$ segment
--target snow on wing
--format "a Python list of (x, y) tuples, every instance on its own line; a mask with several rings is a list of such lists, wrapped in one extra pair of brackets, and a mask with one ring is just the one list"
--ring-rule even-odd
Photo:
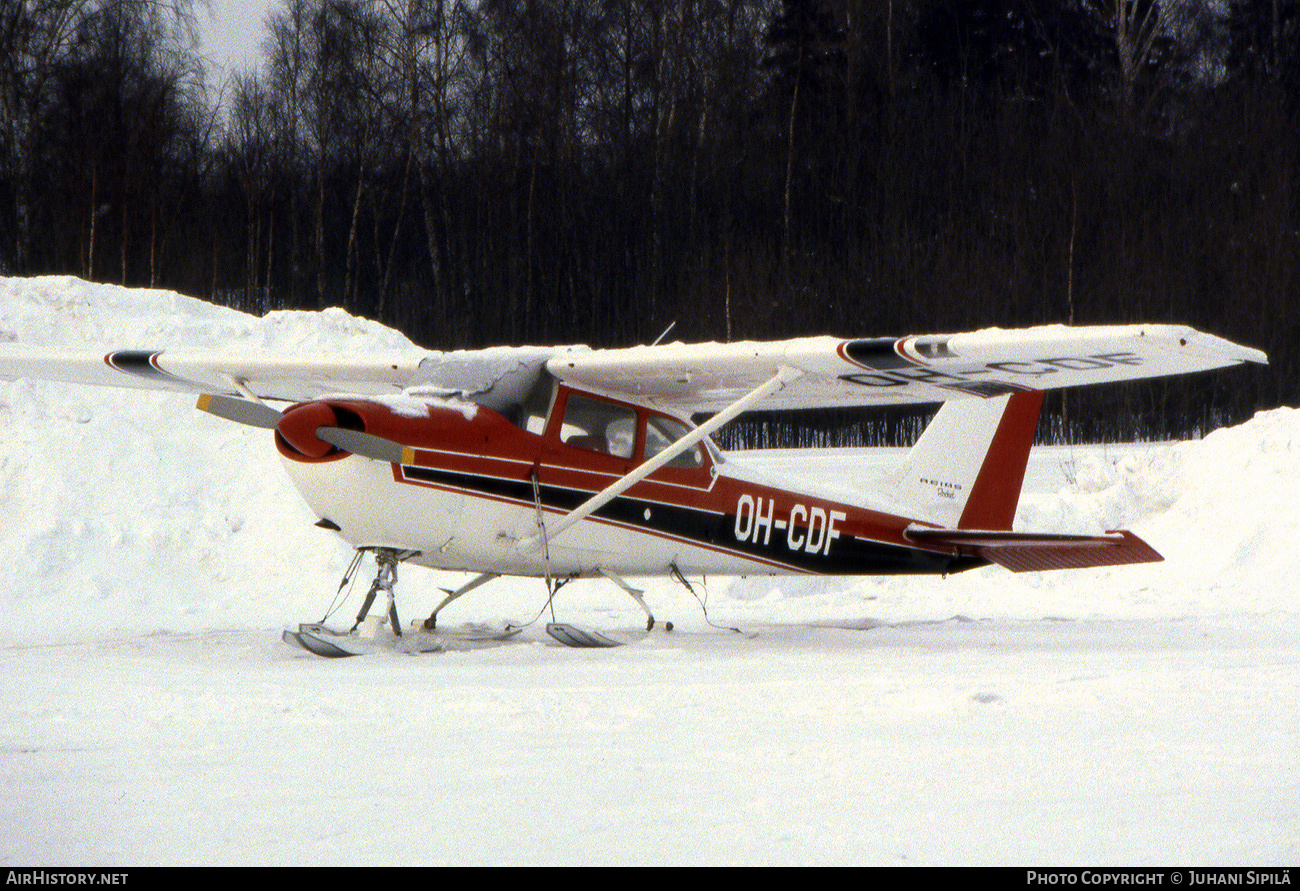
[(804, 375), (767, 399), (762, 408), (783, 409), (925, 403), (975, 396), (988, 397), (1014, 393), (1187, 373), (1249, 362), (1266, 363), (1264, 353), (1180, 325), (1136, 325), (1097, 327), (1045, 326), (1014, 330), (993, 329), (963, 334), (844, 340), (825, 336), (782, 341), (721, 344), (672, 344), (556, 356), (547, 365), (552, 374), (572, 386), (685, 412), (718, 410), (768, 380), (782, 367), (798, 368)]

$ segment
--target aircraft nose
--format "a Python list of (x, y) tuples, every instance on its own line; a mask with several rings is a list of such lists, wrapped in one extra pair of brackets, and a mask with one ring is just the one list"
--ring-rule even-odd
[(280, 453), (289, 458), (301, 461), (313, 461), (328, 460), (343, 457), (346, 453), (318, 437), (317, 432), (319, 428), (326, 427), (364, 430), (364, 424), (356, 414), (325, 402), (309, 402), (294, 406), (285, 411), (276, 427), (276, 443)]
[[(386, 463), (407, 463), (406, 451), (399, 439), (412, 431), (403, 427), (400, 419), (387, 407), (363, 401), (339, 403), (317, 401), (297, 405), (284, 412), (276, 426), (276, 443), (281, 454), (292, 460), (303, 462), (333, 461), (354, 454)], [(372, 427), (385, 436), (368, 432)]]

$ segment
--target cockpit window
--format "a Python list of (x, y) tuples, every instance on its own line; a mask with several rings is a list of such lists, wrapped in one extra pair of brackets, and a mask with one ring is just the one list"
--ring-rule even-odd
[[(645, 459), (649, 460), (689, 433), (689, 427), (675, 420), (652, 416), (647, 419), (647, 427), (645, 451)], [(669, 467), (693, 469), (702, 467), (704, 463), (701, 445), (694, 445), (664, 465)]]
[(568, 398), (560, 434), (560, 441), (568, 445), (608, 454), (629, 460), (634, 455), (637, 420), (635, 410), (571, 393)]

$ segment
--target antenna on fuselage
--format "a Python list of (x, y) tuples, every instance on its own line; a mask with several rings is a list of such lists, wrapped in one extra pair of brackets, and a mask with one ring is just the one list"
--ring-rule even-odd
[(650, 346), (658, 346), (676, 325), (676, 321), (673, 321)]

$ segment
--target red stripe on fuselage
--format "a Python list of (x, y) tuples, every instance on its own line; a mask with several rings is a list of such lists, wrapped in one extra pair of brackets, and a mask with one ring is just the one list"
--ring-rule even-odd
[[(612, 509), (587, 520), (733, 556), (751, 563), (789, 571), (847, 572), (837, 565), (837, 553), (854, 551), (849, 542), (942, 554), (948, 549), (920, 547), (903, 536), (911, 520), (813, 495), (793, 480), (789, 490), (716, 472), (708, 460), (701, 468), (664, 468), (624, 492)], [(542, 490), (565, 494), (560, 503), (542, 504), (547, 515), (561, 515), (634, 469), (633, 461), (555, 442), (558, 429), (544, 435), (526, 432), (490, 409), (428, 405), (423, 416), (401, 413), (378, 401), (329, 401), (363, 418), (366, 432), (412, 448), (415, 460), (409, 469), (393, 465), (394, 481), (533, 510), (533, 474)], [(677, 517), (684, 524), (670, 528), (640, 521), (625, 513), (630, 500), (688, 512)], [(705, 529), (707, 538), (679, 534), (686, 527)], [(417, 469), (428, 468), (430, 478), (418, 479)], [(699, 520), (686, 523), (693, 512)]]
[[(710, 518), (704, 524), (720, 532), (715, 540), (707, 540), (636, 522), (596, 515), (585, 521), (704, 549), (782, 571), (836, 573), (836, 557), (851, 539), (896, 548), (948, 554), (948, 549), (919, 547), (903, 535), (910, 519), (737, 478), (703, 471), (699, 475), (710, 480), (707, 490), (649, 478), (628, 490), (619, 500), (697, 512)], [(533, 510), (532, 466), (527, 463), (421, 449), (414, 468), (393, 467), (395, 481)], [(549, 516), (563, 516), (567, 511), (617, 479), (615, 475), (547, 463), (540, 484), (543, 497), (542, 511)], [(456, 477), (437, 481), (413, 478), (418, 466)], [(547, 501), (558, 489), (571, 494), (560, 507)], [(515, 487), (514, 495), (491, 490), (503, 483)]]

